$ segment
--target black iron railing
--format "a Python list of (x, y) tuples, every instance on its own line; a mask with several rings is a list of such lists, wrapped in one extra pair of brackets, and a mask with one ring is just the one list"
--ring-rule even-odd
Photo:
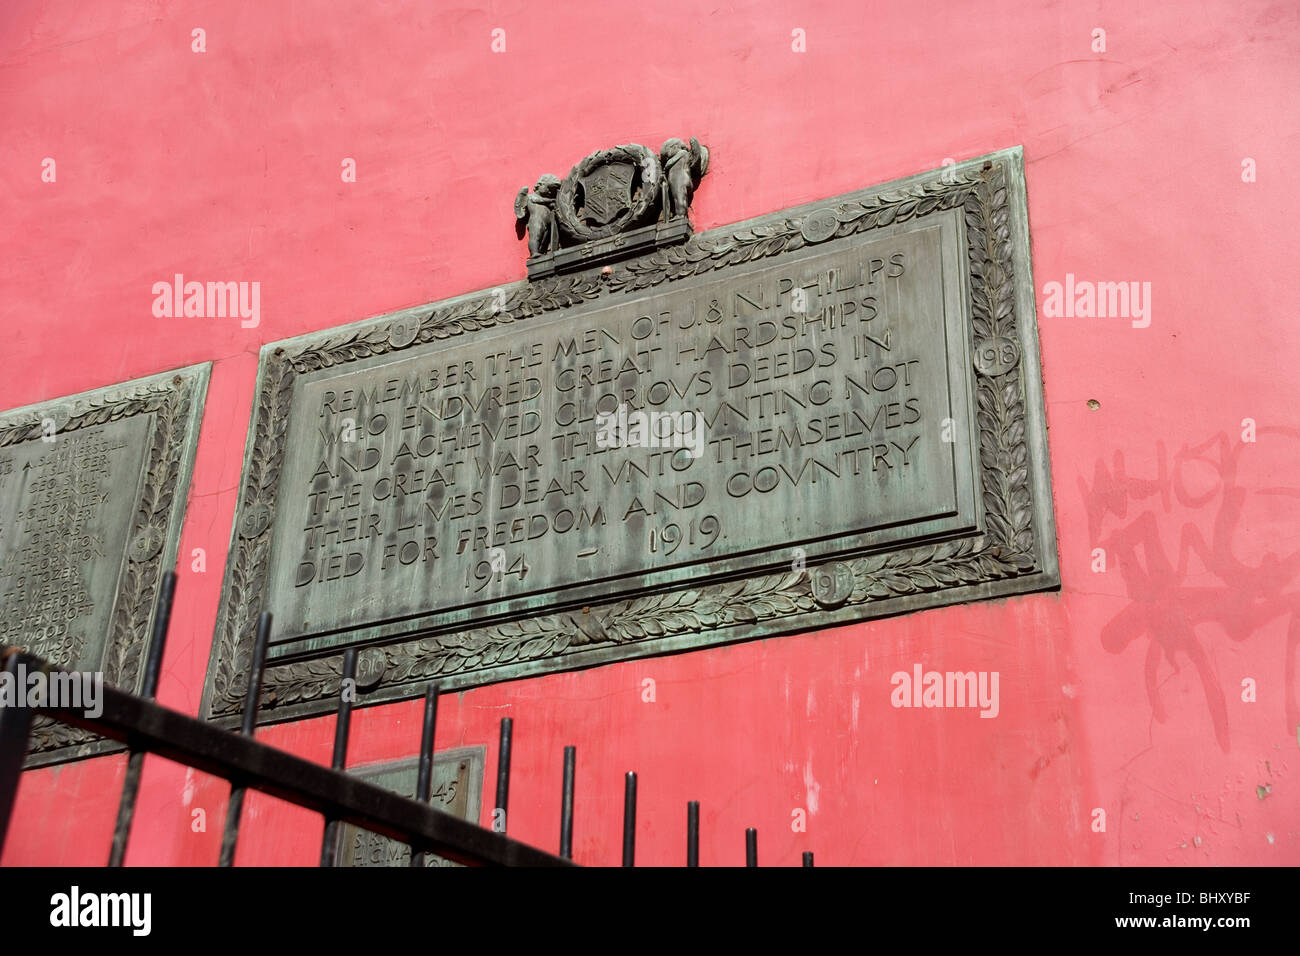
[[(423, 866), (428, 852), (469, 865), (538, 866), (571, 866), (576, 749), (570, 745), (564, 750), (560, 853), (556, 856), (505, 836), (513, 720), (501, 720), (494, 829), (486, 829), (429, 805), (439, 687), (432, 683), (426, 694), (415, 799), (405, 797), (345, 772), (352, 705), (351, 694), (340, 694), (332, 765), (324, 767), (254, 740), (271, 619), (269, 612), (260, 615), (240, 731), (233, 732), (158, 705), (154, 700), (176, 584), (174, 571), (164, 574), (140, 696), (103, 686), (98, 717), (53, 700), (41, 705), (0, 706), (0, 852), (4, 847), (34, 718), (38, 714), (127, 744), (129, 757), (108, 860), (110, 866), (122, 866), (131, 832), (144, 757), (150, 753), (228, 780), (231, 788), (218, 865), (233, 865), (246, 790), (256, 790), (322, 814), (325, 824), (319, 865), (334, 866), (342, 824), (349, 823), (411, 846), (411, 867)], [(636, 773), (626, 774), (622, 865), (635, 865)], [(27, 673), (54, 671), (47, 662), (18, 648), (0, 645), (4, 669), (16, 684), (20, 666)], [(687, 816), (687, 866), (698, 866), (699, 803), (690, 801)], [(746, 830), (746, 864), (757, 867), (757, 833)], [(345, 652), (343, 678), (355, 680), (357, 653), (355, 647)], [(812, 852), (803, 853), (803, 866), (813, 866)]]

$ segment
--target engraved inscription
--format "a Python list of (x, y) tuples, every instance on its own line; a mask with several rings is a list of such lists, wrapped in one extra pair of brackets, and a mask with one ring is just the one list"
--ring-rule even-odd
[(957, 224), (952, 218), (842, 250), (817, 249), (777, 266), (763, 266), (529, 328), (375, 363), (303, 377), (295, 388), (286, 476), (277, 505), (270, 595), (281, 641), (386, 619), (451, 612), (471, 606), (490, 612), (524, 596), (557, 601), (723, 572), (738, 566), (789, 563), (789, 548), (804, 546), (814, 555), (970, 528), (975, 514), (970, 444), (946, 440), (939, 422), (969, 418)]

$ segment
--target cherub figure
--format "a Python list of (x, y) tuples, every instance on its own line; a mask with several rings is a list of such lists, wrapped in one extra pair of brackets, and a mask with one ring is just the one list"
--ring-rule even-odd
[(666, 222), (686, 216), (694, 189), (707, 171), (709, 158), (708, 149), (700, 144), (696, 138), (692, 137), (689, 146), (679, 138), (670, 138), (663, 145), (660, 158), (664, 172), (663, 189), (663, 205)]
[(531, 195), (526, 185), (517, 194), (514, 206), (516, 217), (516, 231), (518, 238), (522, 239), (526, 229), (528, 236), (530, 257), (535, 257), (554, 251), (558, 246), (558, 230), (554, 205), (560, 186), (560, 180), (553, 174), (544, 174), (538, 180)]

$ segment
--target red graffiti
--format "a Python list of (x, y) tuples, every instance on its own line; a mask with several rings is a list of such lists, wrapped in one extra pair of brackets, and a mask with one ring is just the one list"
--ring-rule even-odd
[[(1180, 658), (1193, 664), (1199, 677), (1220, 748), (1229, 751), (1228, 714), (1223, 690), (1212, 669), (1205, 643), (1220, 633), (1239, 643), (1279, 615), (1289, 618), (1283, 670), (1288, 728), (1293, 731), (1300, 722), (1300, 708), (1296, 699), (1296, 652), (1300, 642), (1300, 592), (1289, 589), (1300, 571), (1300, 548), (1280, 557), (1268, 550), (1251, 564), (1234, 554), (1233, 548), (1248, 491), (1238, 483), (1238, 459), (1247, 445), (1220, 434), (1195, 447), (1184, 446), (1169, 463), (1164, 443), (1157, 443), (1157, 477), (1140, 479), (1127, 474), (1122, 453), (1114, 454), (1113, 472), (1098, 460), (1091, 489), (1080, 477), (1079, 483), (1088, 515), (1091, 540), (1097, 541), (1107, 512), (1126, 519), (1130, 500), (1140, 502), (1158, 495), (1166, 513), (1173, 498), (1187, 508), (1202, 508), (1218, 500), (1209, 542), (1195, 522), (1185, 522), (1179, 530), (1176, 563), (1167, 553), (1160, 537), (1156, 511), (1148, 509), (1097, 543), (1117, 560), (1130, 604), (1103, 627), (1100, 637), (1103, 648), (1117, 655), (1144, 634), (1150, 639), (1144, 665), (1145, 685), (1155, 719), (1166, 720), (1157, 678), (1162, 657), (1178, 672)], [(1189, 558), (1194, 555), (1218, 583), (1194, 586), (1187, 583)], [(1252, 489), (1253, 494), (1300, 498), (1300, 487)], [(1274, 435), (1300, 439), (1300, 430), (1259, 427), (1257, 437)], [(1206, 489), (1198, 478), (1213, 478)]]

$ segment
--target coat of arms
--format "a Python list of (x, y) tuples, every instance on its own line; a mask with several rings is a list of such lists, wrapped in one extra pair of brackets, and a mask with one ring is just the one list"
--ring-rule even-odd
[(687, 143), (676, 137), (668, 140), (659, 154), (633, 143), (593, 153), (577, 163), (563, 182), (549, 174), (540, 178), (532, 194), (526, 187), (520, 190), (515, 201), (517, 232), (521, 239), (526, 231), (529, 238), (529, 276), (534, 278), (558, 271), (582, 268), (648, 248), (682, 241), (692, 233), (687, 213), (693, 192), (708, 168), (709, 152), (696, 138)]
[(604, 226), (630, 209), (632, 202), (632, 188), (636, 170), (630, 163), (611, 163), (597, 167), (595, 171), (578, 179), (576, 187), (577, 212), (579, 217), (596, 226)]

